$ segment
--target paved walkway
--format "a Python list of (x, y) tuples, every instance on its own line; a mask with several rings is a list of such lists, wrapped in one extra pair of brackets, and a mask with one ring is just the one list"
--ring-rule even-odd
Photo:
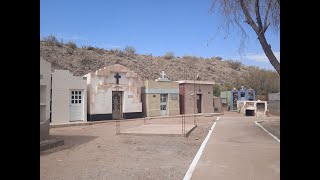
[(217, 122), (214, 129), (193, 172), (191, 179), (196, 180), (216, 179), (223, 180), (275, 180), (280, 179), (280, 143), (277, 141), (253, 122), (258, 118), (246, 117), (227, 117), (221, 116)]

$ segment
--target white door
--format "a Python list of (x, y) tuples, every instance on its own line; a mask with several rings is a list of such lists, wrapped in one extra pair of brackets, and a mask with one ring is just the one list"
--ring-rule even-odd
[(160, 94), (160, 116), (168, 115), (167, 114), (167, 100), (168, 94)]
[(70, 121), (75, 121), (84, 120), (83, 113), (83, 95), (83, 91), (81, 90), (71, 90), (70, 93), (70, 98), (69, 118)]

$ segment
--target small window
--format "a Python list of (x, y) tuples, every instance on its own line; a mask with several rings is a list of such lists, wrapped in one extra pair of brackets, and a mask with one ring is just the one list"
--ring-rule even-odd
[(75, 96), (75, 99), (78, 99), (78, 96)]
[(79, 100), (79, 103), (81, 103), (81, 100)]
[(76, 96), (78, 93), (78, 91), (75, 91)]
[(81, 99), (81, 95), (79, 95), (78, 98)]
[(75, 100), (75, 104), (79, 103), (78, 102), (78, 100)]
[(241, 92), (241, 97), (245, 97), (245, 93), (243, 92)]
[(71, 100), (71, 103), (74, 104), (74, 100)]
[(79, 95), (81, 95), (81, 91), (79, 91)]
[(72, 99), (74, 99), (74, 96), (72, 96)]
[(74, 93), (74, 91), (72, 91), (72, 96)]

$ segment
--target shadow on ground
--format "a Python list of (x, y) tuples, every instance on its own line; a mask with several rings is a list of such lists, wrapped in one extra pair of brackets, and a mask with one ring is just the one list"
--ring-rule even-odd
[(60, 146), (50, 149), (43, 151), (40, 152), (40, 156), (46, 155), (57, 152), (63, 150), (73, 148), (82, 144), (88, 143), (89, 142), (97, 138), (99, 136), (88, 136), (70, 135), (50, 135), (50, 139), (53, 139), (64, 140), (64, 145)]

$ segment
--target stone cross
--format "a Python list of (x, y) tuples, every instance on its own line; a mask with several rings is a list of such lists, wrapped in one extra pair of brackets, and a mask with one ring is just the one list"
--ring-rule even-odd
[(119, 84), (119, 78), (121, 78), (121, 75), (120, 77), (119, 73), (115, 73), (117, 74), (113, 77), (116, 78), (116, 84)]
[(166, 73), (165, 75), (164, 71), (162, 71), (161, 75), (160, 73), (161, 78), (165, 78)]

